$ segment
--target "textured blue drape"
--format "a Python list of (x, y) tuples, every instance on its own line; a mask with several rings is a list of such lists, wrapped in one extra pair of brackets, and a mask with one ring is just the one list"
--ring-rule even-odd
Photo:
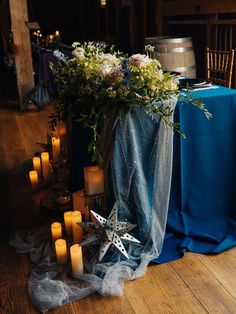
[(181, 126), (187, 137), (186, 141), (175, 134), (174, 143), (173, 169), (171, 193), (166, 234), (161, 256), (153, 262), (162, 263), (180, 258), (186, 251), (202, 253), (218, 253), (236, 245), (236, 184), (235, 180), (236, 168), (236, 91), (221, 87), (217, 89), (193, 92), (193, 96), (202, 99), (209, 111), (214, 115), (209, 122), (200, 111), (192, 106), (177, 104), (175, 115), (175, 119), (180, 121)]

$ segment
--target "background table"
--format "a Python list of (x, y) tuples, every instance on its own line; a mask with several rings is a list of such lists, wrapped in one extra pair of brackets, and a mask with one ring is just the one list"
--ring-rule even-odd
[(176, 108), (175, 119), (180, 121), (182, 130), (186, 133), (186, 140), (175, 134), (172, 184), (167, 227), (164, 244), (161, 255), (155, 262), (164, 262), (180, 258), (187, 251), (202, 253), (217, 253), (236, 245), (236, 171), (236, 91), (221, 87), (216, 89), (201, 91), (193, 91), (193, 97), (202, 99), (208, 109), (214, 115), (209, 122), (198, 109), (187, 104), (182, 105), (178, 103)]

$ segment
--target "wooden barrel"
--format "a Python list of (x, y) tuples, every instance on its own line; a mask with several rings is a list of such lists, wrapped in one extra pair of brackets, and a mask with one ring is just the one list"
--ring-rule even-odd
[(196, 66), (194, 52), (192, 44), (192, 40), (191, 37), (180, 38), (168, 37), (145, 37), (145, 45), (149, 44), (155, 47), (154, 56), (159, 60), (162, 65), (164, 70), (171, 71), (180, 72), (184, 76), (191, 78), (196, 78)]

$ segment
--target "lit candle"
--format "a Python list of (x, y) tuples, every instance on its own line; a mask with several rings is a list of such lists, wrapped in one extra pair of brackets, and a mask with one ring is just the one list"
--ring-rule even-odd
[(72, 233), (72, 211), (66, 211), (68, 212), (64, 212), (64, 220), (66, 232), (69, 235), (73, 234)]
[(52, 240), (54, 241), (58, 239), (61, 239), (62, 237), (62, 230), (61, 223), (57, 222), (55, 222), (51, 224), (51, 228)]
[(58, 30), (56, 30), (55, 33), (55, 37), (60, 37), (60, 34)]
[(35, 186), (38, 185), (39, 182), (38, 177), (37, 171), (34, 170), (29, 172), (29, 176), (32, 188), (33, 187)]
[(67, 261), (67, 250), (66, 241), (63, 239), (57, 239), (55, 242), (55, 247), (57, 263), (61, 264), (65, 264)]
[(100, 168), (96, 165), (94, 166), (84, 167), (84, 187), (86, 192), (88, 189), (88, 171), (98, 171), (99, 169)]
[(40, 157), (33, 157), (33, 167), (35, 171), (37, 171), (39, 177), (41, 174), (41, 164)]
[(54, 35), (50, 34), (49, 36), (49, 40), (52, 41), (53, 41), (54, 37)]
[(48, 152), (45, 152), (41, 153), (42, 170), (43, 176), (43, 178), (46, 182), (49, 179), (50, 175), (50, 167), (49, 158), (49, 154)]
[(70, 247), (71, 262), (72, 270), (73, 275), (78, 275), (83, 274), (83, 264), (82, 249), (80, 245), (76, 244), (75, 244)]
[(74, 243), (81, 243), (82, 238), (83, 234), (83, 231), (81, 226), (76, 223), (81, 222), (82, 222), (82, 216), (80, 211), (73, 211), (71, 217), (72, 215), (72, 227), (73, 237)]
[(100, 4), (102, 8), (106, 6), (106, 0), (100, 0)]
[(80, 190), (73, 193), (73, 206), (74, 210), (78, 210), (82, 212), (83, 213), (84, 213), (85, 203), (85, 199), (84, 190)]
[(52, 137), (52, 148), (53, 160), (54, 162), (58, 162), (60, 157), (60, 138), (58, 137)]
[(85, 167), (84, 170), (84, 180), (85, 190), (87, 195), (92, 195), (104, 193), (104, 177), (103, 170), (101, 169), (97, 166), (93, 166), (89, 167)]
[(55, 136), (59, 137), (60, 139), (60, 146), (61, 152), (62, 154), (67, 152), (67, 131), (65, 123), (61, 122), (59, 123), (58, 123), (55, 129)]
[(57, 136), (62, 137), (66, 136), (66, 128), (65, 123), (61, 122), (57, 124), (56, 128), (56, 132)]

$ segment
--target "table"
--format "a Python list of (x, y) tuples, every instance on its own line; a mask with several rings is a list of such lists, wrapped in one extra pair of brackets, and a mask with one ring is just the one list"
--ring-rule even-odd
[[(202, 111), (189, 104), (178, 103), (175, 112), (175, 120), (180, 121), (182, 129), (187, 137), (186, 141), (176, 133), (174, 138), (173, 169), (168, 217), (164, 243), (161, 254), (153, 263), (161, 263), (181, 258), (186, 251), (202, 253), (218, 253), (236, 245), (236, 201), (235, 194), (236, 186), (235, 182), (236, 168), (236, 90), (220, 87), (216, 89), (193, 91), (194, 98), (201, 98), (213, 116), (211, 120), (207, 120)], [(77, 144), (74, 148), (72, 172), (74, 187), (82, 188), (82, 167), (88, 165), (88, 155), (80, 153), (87, 150), (86, 133), (77, 126), (73, 127), (73, 137)]]
[(174, 143), (174, 149), (172, 183), (168, 217), (166, 233), (161, 255), (154, 262), (161, 263), (177, 259), (183, 256), (186, 251), (201, 253), (218, 253), (236, 245), (236, 201), (235, 194), (236, 186), (235, 182), (236, 168), (236, 90), (219, 87), (218, 89), (194, 91), (192, 96), (202, 99), (208, 109), (214, 115), (209, 122), (200, 111), (192, 106), (177, 104), (175, 119), (180, 121), (181, 126), (187, 137), (186, 141), (175, 134)]

